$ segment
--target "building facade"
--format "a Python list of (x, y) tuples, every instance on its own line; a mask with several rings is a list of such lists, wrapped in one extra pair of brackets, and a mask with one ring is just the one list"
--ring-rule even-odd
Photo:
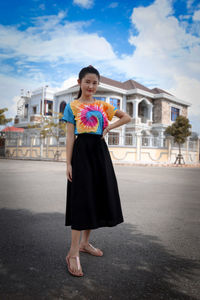
[[(175, 121), (177, 116), (182, 115), (188, 117), (188, 111), (189, 103), (179, 99), (165, 91), (158, 88), (150, 89), (139, 83), (133, 80), (122, 82), (117, 81), (101, 76), (100, 82), (95, 98), (104, 101), (108, 102), (119, 109), (128, 113), (132, 118), (131, 122), (113, 130), (109, 133), (108, 140), (108, 144), (115, 145), (136, 145), (136, 136), (141, 134), (143, 145), (156, 146), (155, 141), (160, 141), (161, 148), (165, 139), (164, 132), (167, 126), (171, 125)], [(70, 88), (56, 92), (47, 86), (34, 90), (31, 94), (29, 91), (26, 95), (22, 94), (17, 106), (17, 114), (14, 121), (15, 127), (28, 128), (28, 124), (33, 125), (39, 123), (42, 115), (47, 118), (57, 113), (63, 113), (67, 103), (76, 99), (80, 87), (77, 85)], [(114, 117), (112, 123), (118, 118)]]

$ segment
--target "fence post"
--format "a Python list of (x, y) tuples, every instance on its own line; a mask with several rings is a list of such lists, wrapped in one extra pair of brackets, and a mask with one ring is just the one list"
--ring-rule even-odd
[(198, 137), (197, 142), (197, 163), (199, 163), (200, 159), (200, 152), (199, 154), (200, 148), (200, 140)]
[(17, 132), (17, 137), (16, 150), (16, 157), (18, 157), (18, 148), (20, 144), (20, 137), (18, 133)]
[(185, 162), (188, 163), (189, 163), (189, 138), (187, 138), (186, 141), (186, 153)]
[(120, 145), (123, 145), (124, 147), (125, 143), (125, 125), (123, 125), (121, 129), (120, 136)]
[(46, 147), (46, 158), (50, 157), (49, 156), (49, 150), (50, 138), (51, 137), (47, 136)]
[(167, 142), (168, 154), (168, 163), (172, 162), (171, 161), (171, 149), (172, 147), (171, 142), (171, 138), (167, 138)]
[(164, 142), (164, 130), (161, 130), (160, 135), (159, 133), (160, 141), (160, 146), (162, 149), (164, 145), (163, 140)]
[(33, 138), (34, 138), (31, 134), (30, 139), (30, 156), (32, 159), (32, 152), (33, 142)]
[(142, 136), (140, 132), (138, 132), (137, 134), (136, 132), (136, 137), (137, 141), (136, 146), (136, 160), (139, 161), (141, 160), (141, 136)]
[(40, 134), (40, 159), (44, 158), (43, 157), (43, 139)]

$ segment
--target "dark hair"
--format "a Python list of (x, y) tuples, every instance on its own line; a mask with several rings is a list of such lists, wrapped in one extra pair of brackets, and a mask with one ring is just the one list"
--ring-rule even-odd
[[(91, 65), (89, 65), (89, 66), (82, 69), (81, 70), (79, 73), (79, 79), (80, 81), (84, 78), (86, 74), (90, 73), (91, 74), (96, 74), (98, 78), (99, 81), (100, 79), (100, 75), (97, 69), (96, 69)], [(77, 99), (81, 97), (82, 91), (80, 87)]]

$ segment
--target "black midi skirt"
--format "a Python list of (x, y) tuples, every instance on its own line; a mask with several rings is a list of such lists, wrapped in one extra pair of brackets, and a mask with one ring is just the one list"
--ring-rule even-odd
[(123, 222), (123, 218), (117, 181), (114, 170), (108, 147), (102, 135), (86, 133), (81, 133), (75, 140), (72, 155), (72, 182), (67, 181), (67, 193), (65, 225), (77, 230), (94, 229), (101, 227), (111, 227)]

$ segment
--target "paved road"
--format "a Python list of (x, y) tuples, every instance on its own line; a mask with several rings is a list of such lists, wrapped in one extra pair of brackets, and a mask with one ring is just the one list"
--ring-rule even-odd
[(117, 176), (125, 222), (113, 228), (103, 228), (92, 231), (91, 242), (105, 252), (103, 257), (92, 257), (85, 253), (81, 253), (81, 262), (85, 276), (81, 278), (74, 278), (68, 274), (65, 264), (65, 258), (70, 242), (70, 229), (64, 226), (64, 219), (66, 188), (65, 163), (57, 162), (8, 160), (0, 159), (0, 166), (0, 256), (0, 300), (9, 299), (15, 300), (22, 299), (52, 299), (60, 300), (64, 299), (87, 300), (161, 299), (168, 300), (173, 299), (194, 300), (200, 299), (200, 243), (199, 238), (200, 226), (200, 169), (115, 166)]

